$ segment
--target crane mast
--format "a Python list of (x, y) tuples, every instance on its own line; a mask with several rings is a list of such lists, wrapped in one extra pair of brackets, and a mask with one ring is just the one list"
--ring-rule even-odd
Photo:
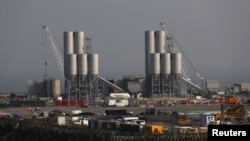
[[(181, 52), (190, 64), (192, 68), (196, 71), (195, 67), (194, 66), (188, 58), (183, 49), (181, 48), (180, 47), (178, 42), (174, 37), (170, 31), (165, 21), (161, 22), (160, 24), (165, 32), (166, 34), (165, 41), (166, 39), (166, 48), (167, 52), (173, 53), (174, 52)], [(197, 85), (192, 82), (191, 81), (191, 80), (187, 71), (187, 69), (185, 63), (182, 62), (182, 77), (181, 79), (185, 82), (193, 87), (199, 89), (197, 90), (202, 90), (202, 88), (201, 87)], [(203, 79), (197, 71), (196, 74), (198, 77), (202, 82), (203, 84)]]
[(54, 35), (52, 31), (48, 25), (45, 25), (41, 28), (46, 31), (47, 35), (47, 37), (50, 41), (50, 46), (55, 57), (56, 61), (61, 73), (61, 74), (64, 79), (64, 62), (62, 54), (62, 50), (63, 52), (62, 48), (60, 48)]
[[(169, 29), (165, 21), (160, 23), (166, 34), (165, 41), (166, 39), (166, 48), (167, 52), (171, 53), (175, 52), (179, 52), (180, 50), (179, 46), (177, 46), (177, 42), (172, 34)], [(189, 80), (190, 79), (188, 75), (188, 73), (186, 67), (184, 63), (182, 63), (182, 68), (183, 66), (182, 72), (182, 76), (187, 80)]]

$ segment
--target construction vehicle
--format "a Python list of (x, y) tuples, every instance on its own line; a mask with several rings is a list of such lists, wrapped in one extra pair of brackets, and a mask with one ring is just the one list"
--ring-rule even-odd
[(74, 123), (74, 125), (77, 125), (88, 126), (88, 125), (90, 118), (86, 117), (82, 117), (80, 118), (72, 123)]
[(192, 122), (191, 121), (185, 113), (181, 112), (173, 111), (171, 115), (171, 121), (172, 121), (177, 124), (182, 125), (188, 125)]
[(244, 118), (246, 114), (246, 109), (244, 105), (241, 101), (239, 97), (236, 95), (227, 95), (229, 96), (225, 96), (225, 104), (222, 104), (221, 107), (221, 112), (219, 113), (215, 113), (215, 120), (219, 120), (221, 121), (220, 123), (227, 121), (230, 119), (244, 119)]

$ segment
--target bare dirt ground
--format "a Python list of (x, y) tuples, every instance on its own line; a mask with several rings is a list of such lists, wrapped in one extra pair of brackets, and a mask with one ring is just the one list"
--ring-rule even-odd
[(101, 113), (105, 113), (105, 110), (110, 109), (126, 109), (128, 113), (129, 112), (133, 113), (133, 115), (137, 115), (144, 111), (148, 108), (155, 108), (156, 111), (160, 110), (175, 111), (182, 112), (187, 113), (185, 112), (212, 111), (220, 111), (221, 106), (219, 105), (204, 105), (179, 105), (173, 106), (153, 107), (97, 107), (99, 106), (85, 108), (76, 106), (60, 106), (48, 105), (44, 107), (39, 107), (40, 111), (36, 111), (36, 107), (20, 107), (2, 108), (0, 109), (0, 113), (17, 113), (23, 118), (32, 118), (34, 112), (41, 113), (39, 112), (47, 111), (58, 110), (66, 112), (70, 114), (74, 110), (80, 110), (83, 112), (91, 112), (96, 114)]

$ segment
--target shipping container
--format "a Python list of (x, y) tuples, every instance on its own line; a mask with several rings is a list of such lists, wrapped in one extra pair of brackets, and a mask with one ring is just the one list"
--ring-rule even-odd
[(99, 121), (98, 120), (90, 119), (89, 122), (88, 127), (92, 129), (97, 129), (98, 127)]
[(120, 131), (123, 132), (140, 132), (141, 130), (140, 125), (136, 124), (128, 124), (120, 123)]
[(143, 127), (143, 131), (144, 133), (157, 134), (163, 134), (163, 126), (159, 125), (144, 125)]
[(68, 106), (68, 100), (62, 100), (61, 105), (62, 106)]
[(60, 100), (56, 100), (55, 102), (55, 106), (61, 106), (61, 102), (63, 101)]
[(83, 100), (78, 100), (78, 106), (83, 106), (84, 102)]
[(76, 106), (76, 100), (72, 99), (71, 101), (70, 99), (70, 106)]

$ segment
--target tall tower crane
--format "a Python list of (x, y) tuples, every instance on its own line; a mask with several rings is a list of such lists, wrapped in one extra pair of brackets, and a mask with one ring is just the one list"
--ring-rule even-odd
[(47, 37), (50, 41), (49, 44), (50, 42), (50, 46), (55, 57), (56, 61), (61, 73), (61, 74), (64, 79), (64, 60), (62, 54), (62, 50), (63, 52), (62, 48), (60, 48), (54, 35), (52, 31), (48, 25), (45, 25), (41, 28), (47, 33)]
[[(203, 85), (203, 79), (198, 72), (197, 72), (194, 66), (190, 60), (187, 56), (184, 51), (180, 46), (178, 42), (174, 37), (170, 31), (170, 30), (167, 25), (165, 21), (164, 21), (160, 23), (161, 27), (162, 27), (166, 34), (165, 41), (166, 39), (166, 48), (167, 52), (173, 53), (174, 52), (181, 52), (187, 60), (188, 62), (194, 70), (195, 71), (196, 71), (196, 74), (201, 81)], [(192, 86), (193, 87), (199, 89), (197, 90), (201, 90), (203, 89), (199, 86), (193, 83), (190, 78), (186, 67), (184, 63), (182, 61), (182, 77), (181, 79), (185, 82)]]

